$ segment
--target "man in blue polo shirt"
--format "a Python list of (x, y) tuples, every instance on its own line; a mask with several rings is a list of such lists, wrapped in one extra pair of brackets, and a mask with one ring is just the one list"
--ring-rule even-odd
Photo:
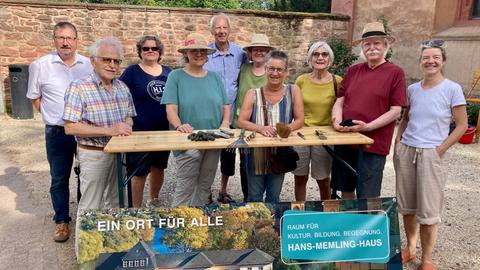
[[(246, 61), (246, 56), (244, 50), (239, 46), (233, 43), (229, 42), (228, 38), (231, 31), (231, 22), (229, 17), (223, 13), (219, 13), (212, 17), (209, 24), (211, 32), (214, 37), (215, 41), (208, 46), (217, 50), (212, 54), (208, 56), (208, 61), (203, 68), (216, 72), (220, 75), (223, 81), (231, 107), (233, 117), (235, 110), (236, 99), (238, 90), (238, 77), (240, 70), (241, 64)], [(229, 177), (234, 175), (235, 167), (235, 153), (231, 153), (224, 150), (221, 154), (221, 174), (222, 172), (221, 187), (217, 200), (223, 203), (233, 203), (234, 201), (227, 192), (227, 186)]]

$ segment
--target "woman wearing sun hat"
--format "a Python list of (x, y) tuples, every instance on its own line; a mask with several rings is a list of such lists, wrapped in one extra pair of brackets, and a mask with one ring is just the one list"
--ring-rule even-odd
[[(189, 34), (178, 50), (182, 55), (182, 60), (185, 64), (184, 68), (174, 70), (169, 74), (161, 104), (166, 104), (167, 117), (172, 129), (185, 133), (190, 133), (197, 129), (208, 129), (229, 128), (230, 108), (223, 83), (218, 73), (208, 71), (202, 67), (207, 61), (207, 55), (216, 51), (208, 46), (206, 40), (200, 33)], [(176, 207), (180, 205), (200, 206), (209, 203), (210, 188), (214, 180), (218, 164), (220, 150), (189, 150), (185, 151), (174, 151), (177, 165), (177, 177), (175, 191), (172, 206)]]
[[(396, 185), (399, 213), (403, 215), (404, 226), (407, 239), (407, 247), (402, 250), (402, 264), (416, 259), (417, 235), (420, 231), (420, 236), (422, 251), (420, 270), (435, 270), (432, 258), (432, 252), (436, 242), (438, 225), (441, 221), (441, 213), (443, 206), (446, 177), (444, 153), (461, 138), (467, 127), (466, 102), (460, 85), (445, 78), (442, 73), (443, 68), (446, 62), (446, 52), (443, 40), (430, 40), (421, 44), (420, 68), (423, 74), (423, 79), (409, 86), (407, 91), (409, 103), (398, 129), (393, 160), (396, 174)], [(450, 124), (452, 117), (457, 125), (449, 135)]]
[[(332, 176), (331, 185), (334, 190), (341, 190), (343, 199), (355, 198), (355, 191), (357, 198), (372, 198), (381, 196), (381, 188), (386, 157), (389, 153), (396, 120), (400, 117), (401, 108), (408, 104), (406, 96), (406, 83), (404, 73), (401, 67), (387, 61), (385, 57), (391, 44), (395, 39), (385, 32), (383, 24), (379, 22), (373, 22), (365, 25), (361, 38), (352, 43), (361, 46), (361, 55), (365, 58), (366, 62), (351, 66), (346, 72), (340, 87), (337, 99), (332, 111), (332, 126), (339, 132), (359, 132), (373, 139), (374, 143), (363, 150), (363, 163), (359, 164), (359, 151), (357, 146), (336, 146), (335, 150), (337, 154), (359, 172), (362, 177), (358, 178), (335, 159), (332, 166)], [(349, 125), (345, 125), (344, 120), (351, 120)]]
[[(264, 34), (253, 34), (251, 38), (251, 42), (243, 48), (245, 50), (250, 61), (249, 63), (242, 64), (239, 75), (239, 87), (236, 100), (236, 110), (233, 122), (233, 127), (238, 129), (237, 122), (243, 102), (245, 96), (249, 89), (253, 89), (265, 85), (267, 81), (267, 77), (264, 64), (265, 62), (265, 57), (274, 47), (270, 46), (269, 38)], [(248, 197), (248, 185), (246, 173), (245, 162), (246, 157), (244, 153), (240, 153), (240, 166), (241, 186), (245, 202)]]

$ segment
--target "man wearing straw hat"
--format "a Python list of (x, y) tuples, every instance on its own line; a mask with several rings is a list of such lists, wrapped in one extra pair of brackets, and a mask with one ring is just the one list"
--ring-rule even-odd
[[(205, 65), (205, 69), (216, 72), (220, 75), (224, 83), (227, 95), (231, 105), (232, 118), (235, 111), (235, 105), (238, 89), (238, 77), (242, 63), (247, 61), (245, 53), (241, 47), (229, 41), (229, 35), (231, 31), (231, 22), (229, 17), (225, 13), (220, 13), (212, 16), (209, 24), (211, 33), (216, 41), (208, 45), (216, 51), (208, 56), (208, 61)], [(221, 154), (221, 174), (222, 172), (221, 186), (217, 200), (222, 203), (233, 203), (235, 202), (227, 192), (227, 187), (229, 176), (233, 176), (235, 172), (235, 152), (232, 153), (224, 150)]]
[(355, 189), (357, 198), (371, 198), (380, 196), (384, 165), (389, 151), (396, 121), (400, 116), (401, 108), (407, 106), (405, 76), (401, 68), (389, 62), (385, 58), (390, 46), (396, 40), (386, 33), (383, 25), (379, 22), (373, 22), (365, 25), (361, 38), (353, 42), (354, 46), (361, 45), (361, 56), (366, 62), (351, 66), (347, 71), (341, 85), (337, 100), (332, 110), (332, 125), (339, 132), (359, 132), (375, 140), (373, 144), (364, 149), (363, 164), (357, 164), (359, 155), (358, 147), (352, 146), (345, 146), (335, 147), (335, 152), (360, 173), (361, 182), (349, 171), (344, 168), (339, 162), (334, 161), (332, 167), (332, 189), (342, 191), (342, 197), (346, 199), (355, 197)]

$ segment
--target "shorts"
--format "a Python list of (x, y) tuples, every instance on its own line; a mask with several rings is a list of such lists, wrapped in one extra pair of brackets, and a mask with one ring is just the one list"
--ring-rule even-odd
[(438, 154), (435, 148), (424, 149), (412, 147), (398, 142), (395, 146), (393, 159), (396, 177), (396, 190), (398, 202), (398, 211), (402, 214), (407, 214), (416, 215), (416, 219), (419, 224), (431, 225), (440, 223), (442, 218), (440, 218), (444, 202), (444, 191), (446, 183), (446, 173), (444, 169), (443, 159)]
[(231, 176), (235, 175), (235, 165), (236, 151), (231, 152), (224, 149), (221, 151), (220, 158), (220, 167), (222, 175)]
[[(127, 172), (129, 176), (134, 170), (138, 168), (134, 175), (137, 176), (145, 176), (149, 174), (151, 170), (151, 167), (162, 168), (164, 169), (167, 168), (170, 151), (160, 151), (156, 152), (135, 152), (126, 154), (126, 160)], [(144, 154), (148, 154), (140, 165), (139, 163)]]
[(327, 179), (330, 175), (332, 164), (332, 158), (324, 148), (323, 146), (295, 146), (294, 149), (299, 155), (299, 159), (297, 162), (297, 167), (292, 173), (296, 176), (304, 176), (308, 175), (311, 168), (311, 177), (317, 180)]
[(358, 164), (359, 154), (359, 149), (343, 145), (339, 145), (334, 148), (335, 153), (346, 162), (361, 175), (361, 182), (359, 182), (356, 176), (340, 162), (334, 159), (332, 163), (332, 178), (331, 185), (332, 189), (347, 192), (357, 191), (357, 198), (374, 198), (380, 196), (382, 183), (384, 166), (386, 161), (386, 156), (363, 151), (363, 163), (360, 169)]

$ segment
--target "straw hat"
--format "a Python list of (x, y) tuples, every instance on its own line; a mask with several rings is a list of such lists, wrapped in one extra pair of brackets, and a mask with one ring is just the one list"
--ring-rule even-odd
[(182, 42), (182, 46), (179, 47), (177, 51), (181, 53), (182, 53), (187, 50), (196, 49), (206, 49), (208, 54), (211, 54), (216, 51), (214, 48), (208, 47), (207, 41), (206, 41), (205, 37), (200, 34), (196, 33), (192, 33), (187, 36), (186, 40)]
[(264, 34), (254, 34), (251, 39), (251, 40), (250, 44), (247, 45), (242, 49), (247, 50), (248, 48), (255, 47), (267, 47), (271, 49), (274, 49), (274, 47), (270, 45), (269, 40), (269, 38)]
[(395, 42), (395, 38), (392, 36), (387, 34), (385, 31), (383, 24), (380, 22), (370, 22), (372, 23), (367, 23), (364, 27), (362, 33), (361, 38), (352, 42), (352, 46), (356, 46), (361, 43), (364, 39), (372, 37), (384, 37), (391, 43)]

